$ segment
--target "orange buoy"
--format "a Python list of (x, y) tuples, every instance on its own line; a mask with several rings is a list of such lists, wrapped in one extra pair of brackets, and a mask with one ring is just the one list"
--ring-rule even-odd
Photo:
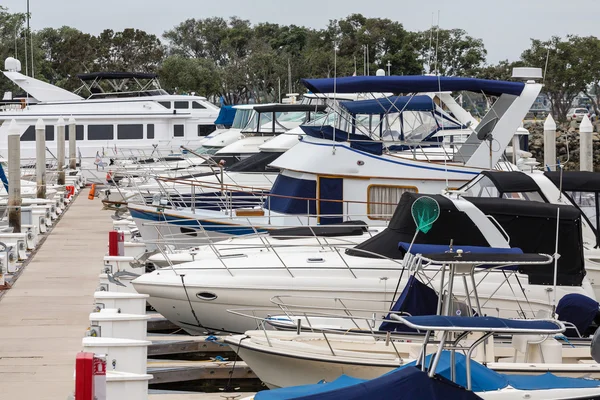
[(93, 200), (95, 197), (95, 184), (92, 184), (90, 190), (89, 195), (88, 193), (88, 198), (89, 200)]

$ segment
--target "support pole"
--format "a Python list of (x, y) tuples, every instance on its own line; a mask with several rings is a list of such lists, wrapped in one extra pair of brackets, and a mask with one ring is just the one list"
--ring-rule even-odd
[(65, 161), (65, 122), (63, 118), (59, 117), (56, 125), (57, 129), (57, 168), (58, 174), (57, 185), (65, 185), (65, 173), (64, 169)]
[(21, 233), (21, 206), (22, 202), (21, 197), (21, 185), (20, 162), (20, 134), (17, 128), (16, 124), (13, 119), (9, 128), (8, 141), (8, 196), (8, 218), (9, 226), (13, 228), (14, 233)]
[(37, 194), (37, 198), (46, 199), (46, 159), (45, 154), (46, 150), (45, 127), (43, 120), (39, 118), (35, 126), (36, 140), (36, 172)]
[(544, 167), (548, 167), (551, 171), (555, 171), (557, 162), (556, 155), (556, 131), (557, 127), (555, 122), (550, 113), (548, 115), (544, 123)]
[(69, 167), (72, 171), (76, 169), (76, 122), (74, 118), (70, 117), (68, 121), (69, 145)]
[(580, 125), (579, 134), (580, 132), (580, 171), (593, 171), (593, 137), (592, 139), (593, 131), (593, 127), (587, 115), (584, 116)]

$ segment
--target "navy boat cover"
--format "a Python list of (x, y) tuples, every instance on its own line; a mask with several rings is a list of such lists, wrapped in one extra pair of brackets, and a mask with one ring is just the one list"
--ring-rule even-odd
[(359, 114), (376, 115), (390, 113), (397, 113), (403, 111), (434, 111), (436, 106), (431, 97), (424, 95), (418, 96), (394, 96), (383, 98), (365, 100), (340, 102), (341, 106), (347, 110), (350, 114)]
[(382, 155), (383, 151), (383, 144), (380, 142), (376, 142), (367, 136), (351, 133), (338, 129), (334, 130), (332, 126), (326, 125), (322, 126), (301, 126), (301, 128), (308, 136), (332, 140), (339, 142), (350, 142), (350, 147), (358, 150), (377, 155)]
[(498, 96), (506, 93), (511, 95), (520, 96), (525, 86), (524, 82), (513, 82), (472, 78), (437, 76), (364, 76), (314, 79), (302, 79), (303, 84), (311, 91), (315, 93), (363, 93), (367, 92), (388, 93), (414, 93), (468, 91), (484, 93), (488, 95)]
[[(600, 306), (598, 302), (584, 295), (572, 293), (561, 298), (557, 306), (556, 311), (560, 320), (563, 321), (573, 323), (582, 336), (591, 324), (598, 313)], [(576, 332), (569, 332), (574, 330), (567, 329), (567, 336), (576, 336)]]
[(398, 369), (374, 379), (368, 381), (343, 376), (330, 383), (300, 386), (260, 392), (255, 396), (255, 400), (282, 400), (286, 399), (321, 400), (386, 400), (393, 399), (420, 400), (424, 399), (431, 400), (461, 400), (482, 399), (474, 393), (454, 384), (442, 377), (429, 378), (426, 373), (413, 366)]
[(472, 317), (458, 316), (425, 315), (423, 316), (417, 316), (399, 317), (403, 320), (416, 329), (424, 330), (471, 331), (481, 331), (486, 332), (495, 331), (531, 333), (559, 333), (564, 330), (564, 326), (556, 321), (546, 320), (508, 319), (494, 317), (478, 316)]
[[(436, 291), (421, 282), (412, 275), (411, 275), (406, 285), (398, 299), (390, 311), (401, 312), (414, 316), (431, 315), (435, 315), (437, 311), (438, 297)], [(390, 318), (390, 313), (384, 319), (379, 328), (380, 331), (403, 332), (415, 332), (416, 330), (398, 322), (388, 322)]]

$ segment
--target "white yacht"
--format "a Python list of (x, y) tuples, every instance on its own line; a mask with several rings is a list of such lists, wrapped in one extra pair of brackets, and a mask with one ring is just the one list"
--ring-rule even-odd
[[(83, 88), (92, 93), (86, 98), (42, 81), (20, 74), (20, 61), (10, 58), (5, 63), (4, 76), (25, 91), (35, 102), (10, 103), (0, 108), (0, 122), (15, 120), (21, 137), (21, 155), (23, 159), (35, 158), (35, 125), (40, 118), (45, 125), (47, 148), (54, 153), (55, 145), (55, 126), (60, 116), (65, 119), (74, 118), (76, 123), (77, 148), (82, 168), (90, 172), (108, 165), (108, 158), (119, 153), (143, 157), (159, 149), (174, 149), (178, 151), (180, 145), (193, 146), (216, 129), (214, 122), (219, 113), (219, 108), (202, 97), (194, 95), (171, 95), (161, 88), (156, 74), (138, 73), (104, 72), (77, 75), (84, 83)], [(6, 153), (9, 124), (3, 123), (0, 129), (0, 153)], [(100, 171), (103, 180), (106, 171)]]
[[(129, 209), (144, 237), (156, 239), (155, 221), (173, 221), (171, 231), (196, 229), (200, 238), (207, 231), (212, 239), (297, 225), (335, 224), (348, 220), (365, 219), (372, 225), (385, 225), (403, 192), (439, 193), (443, 189), (460, 187), (482, 171), (496, 165), (519, 127), (523, 117), (541, 89), (541, 85), (530, 81), (526, 83), (429, 76), (389, 76), (385, 77), (352, 77), (336, 79), (308, 80), (304, 83), (310, 90), (330, 93), (334, 85), (339, 92), (369, 91), (376, 93), (391, 91), (414, 94), (407, 96), (395, 96), (340, 104), (346, 111), (346, 118), (329, 117), (301, 127), (305, 132), (301, 141), (270, 164), (281, 171), (262, 207), (237, 217), (237, 211), (155, 207), (129, 204)], [(482, 91), (498, 98), (480, 124), (472, 124), (473, 118), (453, 101), (449, 91)], [(443, 93), (436, 94), (452, 112), (452, 116), (435, 104), (430, 95), (416, 95), (423, 92), (432, 94), (439, 86)], [(444, 142), (448, 132), (467, 137), (458, 144)], [(496, 145), (490, 149), (490, 137)], [(243, 226), (238, 231), (232, 226)]]

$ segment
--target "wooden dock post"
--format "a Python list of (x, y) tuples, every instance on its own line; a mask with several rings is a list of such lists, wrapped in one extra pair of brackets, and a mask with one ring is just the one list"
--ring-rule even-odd
[(56, 126), (57, 130), (57, 134), (56, 138), (57, 142), (57, 168), (58, 174), (57, 185), (65, 185), (65, 173), (64, 169), (65, 161), (65, 122), (63, 118), (59, 116)]
[(37, 120), (35, 127), (36, 141), (36, 172), (37, 194), (37, 198), (46, 199), (46, 159), (45, 154), (46, 150), (45, 127), (43, 120), (41, 118)]
[(71, 116), (68, 121), (69, 128), (68, 129), (69, 136), (68, 141), (69, 139), (69, 167), (72, 171), (76, 169), (76, 123), (75, 119)]
[(9, 128), (8, 141), (8, 215), (9, 226), (13, 228), (14, 233), (21, 233), (21, 206), (22, 202), (21, 197), (21, 184), (20, 161), (20, 133), (16, 126), (16, 122), (13, 119)]
[(581, 122), (579, 131), (580, 135), (580, 171), (593, 171), (593, 137), (592, 139), (593, 131), (593, 127), (587, 115), (584, 116)]

